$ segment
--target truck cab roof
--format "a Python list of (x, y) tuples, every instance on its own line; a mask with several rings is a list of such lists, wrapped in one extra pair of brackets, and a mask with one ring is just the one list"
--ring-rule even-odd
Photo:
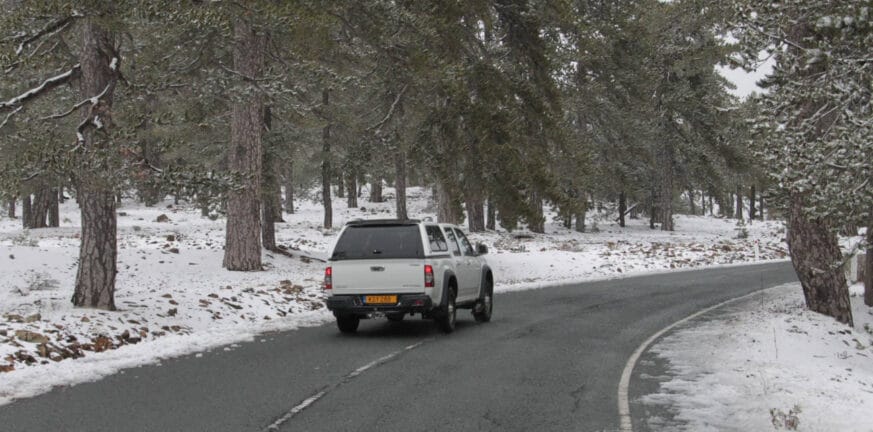
[(346, 225), (353, 226), (373, 226), (396, 225), (416, 225), (422, 222), (416, 219), (358, 219), (347, 222)]

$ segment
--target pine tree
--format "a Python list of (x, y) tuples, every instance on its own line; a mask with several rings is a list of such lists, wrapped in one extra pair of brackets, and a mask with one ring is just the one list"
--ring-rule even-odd
[(871, 141), (871, 92), (868, 86), (873, 66), (863, 58), (869, 50), (869, 38), (873, 30), (870, 19), (870, 7), (862, 2), (835, 3), (819, 0), (796, 0), (791, 2), (765, 3), (737, 1), (737, 31), (746, 50), (743, 60), (752, 66), (763, 49), (778, 58), (773, 74), (764, 81), (770, 91), (760, 99), (762, 114), (756, 122), (760, 134), (761, 154), (777, 189), (770, 203), (782, 206), (787, 215), (789, 248), (809, 309), (835, 317), (838, 321), (851, 324), (852, 318), (846, 282), (842, 269), (843, 257), (837, 242), (836, 232), (848, 223), (866, 224), (873, 208), (873, 169), (867, 161), (873, 149)]

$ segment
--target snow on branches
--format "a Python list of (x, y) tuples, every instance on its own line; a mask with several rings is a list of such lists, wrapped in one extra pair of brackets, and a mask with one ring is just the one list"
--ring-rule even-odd
[(799, 193), (807, 195), (807, 210), (811, 215), (845, 223), (866, 224), (873, 211), (873, 167), (870, 157), (873, 152), (873, 83), (873, 59), (869, 50), (873, 37), (873, 23), (870, 19), (870, 9), (861, 2), (834, 2), (823, 0), (796, 0), (785, 2), (763, 2), (737, 0), (739, 15), (737, 29), (747, 58), (755, 59), (762, 50), (776, 56), (777, 64), (772, 75), (764, 81), (771, 91), (759, 100), (762, 112), (755, 124), (762, 137), (760, 151), (771, 171), (771, 175), (785, 194)]
[(22, 106), (22, 104), (41, 95), (54, 88), (69, 82), (80, 74), (80, 65), (76, 64), (75, 66), (60, 74), (45, 80), (39, 85), (25, 92), (6, 101), (0, 103), (0, 112), (9, 111), (15, 111)]

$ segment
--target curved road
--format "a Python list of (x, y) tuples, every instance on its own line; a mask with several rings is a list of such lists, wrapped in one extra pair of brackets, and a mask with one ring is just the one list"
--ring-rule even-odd
[[(706, 307), (760, 289), (797, 280), (789, 262), (637, 277), (497, 295), (493, 322), (479, 325), (463, 310), (455, 334), (439, 334), (431, 322), (415, 319), (397, 323), (364, 320), (357, 336), (343, 336), (331, 325), (268, 335), (229, 351), (217, 350), (197, 358), (190, 356), (164, 361), (162, 365), (132, 369), (96, 382), (58, 389), (47, 394), (0, 407), (0, 430), (10, 431), (454, 431), (618, 431), (617, 387), (628, 356), (648, 337), (668, 325)], [(631, 404), (634, 425), (641, 424), (642, 409)], [(638, 394), (636, 373), (631, 379), (631, 401)]]

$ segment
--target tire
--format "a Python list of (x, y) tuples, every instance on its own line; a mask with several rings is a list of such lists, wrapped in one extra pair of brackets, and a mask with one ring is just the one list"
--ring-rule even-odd
[(456, 296), (455, 287), (451, 286), (445, 304), (441, 309), (440, 314), (436, 321), (438, 326), (441, 331), (448, 334), (454, 331), (456, 322), (456, 313), (457, 311), (455, 302)]
[(477, 302), (473, 309), (473, 316), (476, 321), (482, 323), (489, 322), (491, 319), (493, 307), (493, 283), (489, 277), (484, 284), (482, 297)]
[(405, 314), (403, 313), (388, 313), (390, 314), (386, 314), (386, 317), (389, 321), (394, 322), (401, 322), (404, 318)]
[(346, 316), (337, 316), (337, 325), (340, 331), (347, 334), (355, 333), (357, 330), (361, 319), (357, 316), (351, 315)]

